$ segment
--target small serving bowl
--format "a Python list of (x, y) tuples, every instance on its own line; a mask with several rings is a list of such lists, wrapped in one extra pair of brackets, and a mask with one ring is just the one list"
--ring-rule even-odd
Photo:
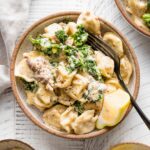
[(139, 143), (132, 143), (128, 142), (130, 143), (124, 143), (118, 144), (109, 149), (110, 150), (150, 150), (150, 146)]
[(33, 148), (29, 145), (21, 141), (12, 139), (4, 139), (6, 140), (1, 140), (0, 143), (0, 150), (10, 150), (14, 148), (20, 148), (22, 150), (34, 150), (34, 148)]
[(141, 28), (133, 22), (129, 14), (126, 10), (123, 0), (115, 0), (115, 2), (118, 8), (123, 16), (132, 27), (144, 35), (148, 37), (150, 37), (150, 31), (145, 30), (142, 28)]
[[(35, 124), (49, 133), (62, 137), (66, 138), (75, 139), (84, 139), (93, 137), (104, 134), (114, 128), (114, 127), (102, 129), (103, 130), (96, 130), (90, 133), (81, 135), (69, 134), (65, 132), (59, 131), (55, 129), (44, 124), (42, 120), (42, 113), (39, 112), (36, 108), (29, 106), (26, 102), (26, 96), (24, 91), (19, 82), (16, 78), (14, 74), (15, 67), (19, 62), (22, 58), (23, 53), (32, 49), (32, 46), (28, 39), (31, 34), (35, 37), (38, 33), (43, 32), (43, 28), (48, 25), (55, 22), (60, 22), (68, 20), (76, 21), (78, 17), (80, 14), (80, 12), (76, 12), (70, 11), (72, 12), (63, 12), (50, 15), (42, 19), (35, 23), (22, 35), (13, 52), (11, 63), (10, 71), (11, 83), (13, 91), (13, 92), (18, 103), (24, 112)], [(114, 27), (112, 25), (100, 18), (99, 18), (101, 22), (101, 29), (103, 32), (112, 31), (116, 33), (122, 40), (123, 42), (124, 50), (129, 59), (132, 64), (133, 68), (133, 74), (129, 85), (129, 89), (136, 100), (138, 94), (140, 82), (140, 74), (138, 62), (135, 54), (134, 51), (129, 44), (122, 34)], [(131, 110), (132, 107), (131, 104), (122, 120), (126, 117), (130, 110)]]

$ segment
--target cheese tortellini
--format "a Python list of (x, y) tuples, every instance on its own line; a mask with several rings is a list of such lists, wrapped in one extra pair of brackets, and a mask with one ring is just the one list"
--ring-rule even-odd
[(67, 87), (71, 84), (72, 80), (76, 73), (76, 71), (73, 71), (73, 72), (69, 74), (68, 72), (65, 68), (64, 64), (62, 62), (61, 64), (58, 68), (57, 73), (56, 83), (56, 87), (62, 88), (66, 88)]
[(76, 33), (77, 29), (77, 24), (73, 22), (69, 22), (65, 28), (65, 32), (69, 35), (72, 35)]
[(66, 94), (64, 89), (61, 89), (59, 92), (60, 95), (58, 97), (58, 102), (66, 106), (69, 106), (74, 104), (75, 100), (70, 97)]
[(72, 82), (72, 85), (70, 86), (66, 89), (66, 93), (72, 98), (76, 100), (77, 98), (80, 102), (80, 100), (88, 84), (88, 82), (87, 78), (86, 78), (79, 74), (76, 74)]
[(38, 109), (42, 111), (46, 109), (46, 108), (50, 108), (53, 104), (54, 105), (57, 100), (57, 97), (54, 92), (51, 91), (51, 92), (45, 89), (44, 86), (45, 85), (39, 84), (38, 90), (36, 92), (26, 91), (27, 96), (27, 100), (28, 104), (33, 105), (38, 108)]
[(108, 77), (106, 78), (111, 78), (114, 72), (114, 62), (110, 57), (106, 56), (102, 53), (98, 51), (96, 51), (95, 54), (95, 56), (98, 67), (100, 70), (103, 76)]
[(111, 47), (116, 53), (116, 55), (117, 53), (119, 57), (122, 57), (124, 53), (122, 40), (115, 34), (111, 32), (108, 32), (104, 34), (103, 39), (106, 43), (108, 43)]
[(131, 20), (139, 27), (147, 31), (149, 31), (149, 26), (150, 28), (149, 22), (150, 24), (149, 17), (150, 19), (149, 7), (148, 0), (124, 0), (125, 2), (127, 12), (131, 15)]
[(95, 127), (95, 123), (97, 119), (97, 116), (94, 116), (94, 110), (88, 110), (84, 112), (83, 113), (83, 114), (78, 117), (74, 122), (72, 125), (73, 128), (75, 133), (78, 134), (83, 134), (91, 132), (93, 130), (94, 130)]
[(25, 57), (24, 60), (23, 58), (17, 66), (15, 70), (15, 76), (22, 78), (27, 81), (30, 82), (34, 81), (34, 73), (33, 72), (29, 67), (27, 63)]
[(76, 111), (75, 112), (74, 107), (70, 107), (61, 115), (60, 119), (60, 123), (64, 130), (65, 130), (69, 133), (71, 133), (73, 131), (72, 126), (73, 122), (77, 119), (78, 115)]
[(43, 117), (44, 122), (49, 126), (55, 127), (56, 128), (60, 130), (61, 129), (62, 129), (60, 122), (61, 115), (67, 108), (63, 105), (57, 104), (59, 105), (56, 105), (53, 107), (44, 112)]
[(43, 37), (49, 38), (53, 41), (57, 40), (57, 36), (56, 38), (55, 33), (56, 32), (60, 30), (62, 30), (62, 26), (56, 23), (54, 23), (44, 28), (45, 34), (44, 32)]
[(95, 34), (98, 34), (99, 36), (100, 32), (100, 23), (99, 18), (94, 16), (92, 13), (88, 12), (83, 12), (85, 13), (82, 13), (79, 17), (77, 21), (77, 24), (83, 24), (86, 30), (87, 30)]
[(26, 94), (27, 103), (35, 107), (41, 111), (43, 121), (47, 126), (59, 131), (74, 134), (85, 134), (93, 131), (96, 127), (96, 122), (103, 109), (103, 104), (105, 101), (105, 95), (112, 93), (120, 89), (122, 89), (115, 75), (114, 69), (115, 65), (113, 60), (99, 51), (95, 51), (88, 43), (88, 34), (87, 30), (97, 35), (104, 35), (103, 38), (105, 42), (109, 44), (121, 59), (121, 67), (120, 65), (121, 74), (126, 84), (129, 83), (132, 73), (132, 66), (125, 53), (123, 47), (123, 43), (119, 36), (112, 32), (105, 32), (105, 30), (100, 31), (100, 20), (89, 12), (84, 12), (78, 17), (77, 22), (59, 23), (53, 23), (44, 28), (44, 33), (39, 34), (36, 38), (31, 37), (30, 40), (33, 46), (32, 50), (23, 54), (23, 58), (22, 59), (15, 68), (15, 76), (20, 79)]
[(105, 81), (105, 82), (107, 89), (106, 87), (105, 93), (111, 93), (117, 90), (118, 89), (122, 89), (121, 85), (119, 83), (118, 79), (114, 77), (112, 78)]
[(131, 64), (126, 56), (125, 56), (121, 59), (120, 63), (120, 67), (121, 75), (125, 83), (128, 84), (130, 80), (132, 73), (132, 65)]

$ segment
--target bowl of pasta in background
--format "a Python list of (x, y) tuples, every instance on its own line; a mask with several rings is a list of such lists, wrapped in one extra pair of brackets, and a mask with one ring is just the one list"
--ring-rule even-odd
[[(49, 133), (65, 138), (76, 139), (84, 139), (93, 137), (104, 134), (104, 133), (108, 132), (115, 127), (115, 126), (107, 128), (106, 126), (104, 129), (99, 130), (95, 130), (89, 133), (83, 134), (79, 134), (67, 133), (63, 131), (56, 130), (55, 128), (48, 126), (43, 122), (42, 117), (42, 113), (33, 107), (30, 107), (26, 102), (26, 95), (20, 83), (21, 82), (17, 80), (15, 76), (15, 68), (19, 63), (22, 59), (23, 55), (23, 53), (28, 51), (33, 48), (32, 47), (31, 43), (29, 42), (29, 38), (32, 34), (35, 38), (37, 34), (43, 32), (43, 28), (53, 23), (65, 22), (69, 20), (74, 21), (76, 21), (80, 14), (80, 12), (68, 11), (70, 12), (63, 12), (50, 15), (42, 19), (35, 23), (22, 35), (13, 52), (11, 63), (11, 71), (10, 69), (11, 75), (11, 81), (13, 92), (18, 103), (23, 111), (35, 124)], [(124, 52), (127, 57), (131, 63), (133, 72), (129, 83), (128, 87), (135, 99), (137, 98), (140, 84), (140, 72), (138, 62), (135, 54), (133, 49), (132, 49), (130, 45), (121, 33), (114, 27), (111, 24), (100, 18), (98, 18), (101, 24), (101, 35), (104, 36), (104, 33), (108, 32), (112, 32), (116, 35), (122, 40)], [(130, 104), (123, 118), (121, 121), (125, 118), (130, 111), (132, 107)]]
[(150, 16), (149, 10), (150, 4), (149, 6), (148, 1), (130, 0), (132, 1), (124, 0), (115, 0), (117, 6), (123, 16), (132, 27), (133, 27), (138, 31), (144, 35), (146, 35), (148, 38), (150, 35), (150, 26), (149, 22)]
[(3, 150), (34, 150), (31, 146), (26, 143), (23, 142), (18, 140), (10, 139), (4, 139), (6, 140), (1, 140), (0, 143), (0, 149)]
[(118, 144), (116, 145), (109, 149), (112, 150), (149, 150), (150, 148), (149, 146), (141, 143), (127, 142), (128, 143), (124, 143)]

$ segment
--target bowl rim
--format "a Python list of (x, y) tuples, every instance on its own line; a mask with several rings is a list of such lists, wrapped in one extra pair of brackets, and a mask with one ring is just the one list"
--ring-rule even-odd
[[(18, 94), (16, 86), (16, 82), (14, 73), (15, 65), (16, 58), (20, 47), (22, 43), (30, 31), (40, 24), (48, 20), (52, 19), (56, 17), (60, 17), (70, 15), (80, 15), (81, 12), (77, 11), (64, 11), (66, 12), (62, 12), (51, 14), (45, 17), (34, 23), (24, 32), (18, 41), (15, 47), (11, 58), (10, 73), (11, 84), (13, 92), (14, 95), (18, 103), (22, 110), (31, 121), (37, 126), (41, 128), (47, 132), (60, 137), (71, 139), (76, 139), (76, 140), (92, 138), (103, 134), (109, 131), (114, 128), (121, 123), (128, 114), (132, 108), (131, 103), (126, 113), (121, 121), (115, 126), (109, 128), (101, 129), (103, 130), (94, 131), (90, 133), (80, 135), (70, 134), (63, 134), (56, 130), (51, 129), (47, 127), (41, 123), (27, 110)], [(129, 49), (129, 51), (132, 57), (134, 65), (135, 65), (135, 72), (136, 76), (134, 90), (133, 97), (136, 99), (138, 95), (140, 83), (140, 70), (136, 55), (134, 51), (124, 36), (114, 26), (106, 21), (100, 18), (99, 17), (100, 21), (101, 21), (107, 25), (117, 33), (121, 38), (125, 44)]]
[(150, 148), (150, 145), (145, 144), (137, 142), (121, 142), (123, 143), (115, 144), (115, 145), (110, 147), (110, 150), (112, 150), (112, 148), (117, 148), (118, 146), (127, 144), (128, 145), (132, 144), (142, 146), (148, 148)]
[(115, 0), (115, 2), (118, 8), (123, 16), (126, 20), (135, 30), (139, 31), (139, 32), (147, 37), (150, 37), (150, 31), (147, 31), (137, 26), (131, 19), (127, 14), (127, 13), (124, 8), (124, 5), (123, 7), (120, 1), (121, 0)]
[(28, 144), (22, 141), (15, 139), (3, 139), (5, 140), (0, 140), (0, 143), (9, 142), (14, 141), (12, 142), (17, 142), (23, 144), (29, 148), (33, 149), (31, 150), (36, 150)]

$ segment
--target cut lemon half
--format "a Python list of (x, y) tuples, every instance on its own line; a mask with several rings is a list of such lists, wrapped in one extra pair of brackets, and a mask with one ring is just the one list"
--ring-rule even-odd
[(130, 96), (124, 91), (120, 89), (116, 90), (116, 91), (111, 93), (105, 94), (104, 98), (104, 102), (102, 110), (100, 115), (96, 123), (96, 127), (99, 129), (103, 129), (106, 126), (113, 126), (119, 123), (125, 114), (129, 106), (130, 102)]

